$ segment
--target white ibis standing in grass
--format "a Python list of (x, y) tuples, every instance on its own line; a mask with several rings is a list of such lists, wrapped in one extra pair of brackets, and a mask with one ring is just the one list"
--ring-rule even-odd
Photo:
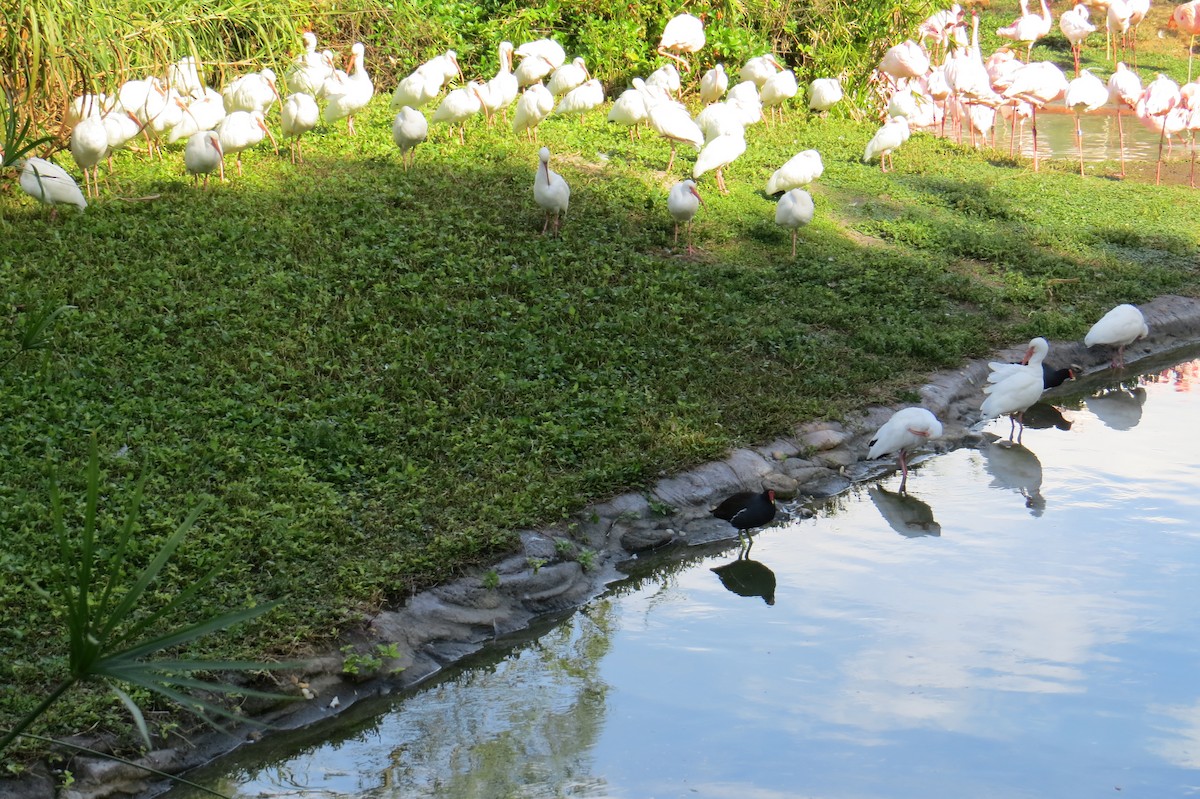
[(524, 43), (515, 50), (514, 54), (521, 59), (515, 71), (520, 87), (528, 86), (541, 81), (566, 62), (566, 53), (560, 45), (552, 39), (545, 38)]
[(207, 189), (209, 174), (214, 170), (219, 170), (223, 180), (223, 152), (221, 147), (220, 138), (216, 131), (209, 130), (195, 133), (188, 140), (184, 153), (184, 161), (186, 169), (194, 178), (194, 184), (199, 181), (199, 175), (204, 175), (204, 185)]
[(246, 74), (237, 78), (221, 91), (227, 113), (238, 111), (252, 112), (259, 111), (264, 117), (273, 103), (279, 99), (275, 73), (270, 69), (264, 69), (259, 72)]
[(554, 98), (542, 83), (535, 83), (524, 90), (518, 99), (513, 119), (513, 133), (519, 136), (523, 133), (527, 134), (530, 140), (535, 139), (537, 126), (553, 112), (555, 105)]
[(699, 95), (701, 102), (707, 105), (718, 101), (723, 97), (729, 86), (729, 79), (723, 64), (718, 64), (706, 72), (701, 80)]
[(264, 120), (261, 112), (236, 111), (227, 115), (217, 128), (221, 149), (224, 154), (235, 154), (239, 178), (242, 172), (240, 152), (261, 142), (265, 137), (269, 137), (277, 152), (278, 147)]
[(674, 247), (678, 244), (679, 227), (681, 223), (686, 224), (687, 250), (689, 255), (695, 253), (692, 244), (691, 229), (693, 219), (703, 201), (693, 180), (688, 179), (679, 182), (674, 185), (669, 193), (667, 203), (669, 211), (675, 221), (674, 230)]
[(605, 95), (602, 83), (597, 79), (590, 79), (566, 94), (558, 103), (554, 111), (554, 115), (567, 115), (580, 114), (580, 121), (589, 112), (599, 108), (605, 102)]
[(728, 193), (724, 178), (724, 170), (746, 151), (744, 128), (736, 127), (707, 142), (699, 153), (693, 168), (693, 178), (698, 179), (707, 171), (714, 171), (719, 189), (723, 195)]
[(305, 46), (305, 52), (296, 58), (285, 73), (285, 79), (288, 89), (293, 93), (303, 93), (316, 97), (320, 92), (326, 80), (335, 71), (331, 59), (327, 59), (324, 53), (317, 52), (318, 41), (316, 35), (310, 31), (305, 31), (302, 36)]
[(839, 78), (821, 78), (812, 81), (809, 88), (809, 97), (808, 102), (810, 110), (819, 113), (825, 113), (843, 99), (844, 93)]
[(768, 79), (760, 89), (762, 107), (770, 110), (773, 115), (775, 109), (779, 110), (780, 122), (783, 117), (783, 105), (797, 94), (799, 89), (794, 72), (789, 69), (778, 72)]
[(703, 21), (693, 15), (685, 13), (674, 17), (666, 23), (656, 52), (679, 63), (685, 73), (691, 70), (687, 62), (680, 54), (688, 55), (696, 53), (704, 47), (706, 40)]
[(791, 238), (792, 242), (791, 255), (794, 259), (796, 253), (796, 243), (799, 228), (806, 226), (811, 222), (815, 214), (815, 208), (811, 195), (804, 189), (796, 188), (787, 192), (778, 200), (775, 215), (775, 221), (777, 225), (791, 230)]
[(320, 111), (314, 97), (306, 93), (298, 92), (290, 95), (281, 107), (281, 119), (282, 135), (284, 139), (294, 139), (290, 144), (291, 161), (303, 163), (301, 144), (301, 136), (314, 129), (320, 120)]
[(477, 81), (471, 81), (466, 86), (449, 92), (436, 109), (431, 120), (435, 124), (443, 123), (453, 126), (459, 126), (459, 134), (460, 144), (465, 144), (465, 127), (468, 120), (481, 112), (483, 107), (480, 95), (481, 84)]
[(749, 537), (748, 531), (766, 524), (776, 516), (775, 492), (769, 489), (761, 492), (744, 491), (736, 493), (728, 497), (711, 510), (712, 515), (728, 522), (737, 529), (739, 538), (744, 534)]
[(1124, 368), (1124, 350), (1126, 346), (1149, 335), (1149, 330), (1143, 314), (1138, 308), (1130, 304), (1120, 304), (1109, 311), (1093, 325), (1085, 337), (1084, 342), (1087, 347), (1098, 345), (1117, 346), (1117, 351), (1111, 362), (1112, 368)]
[(571, 63), (565, 64), (554, 71), (547, 84), (547, 88), (554, 97), (558, 98), (586, 82), (591, 77), (587, 71), (584, 59), (577, 56)]
[(739, 82), (751, 81), (760, 89), (769, 78), (784, 68), (773, 54), (768, 53), (763, 55), (751, 58), (742, 66), (739, 72)]
[(102, 118), (97, 116), (88, 116), (77, 123), (72, 132), (70, 140), (70, 150), (73, 158), (83, 173), (86, 193), (89, 198), (98, 197), (98, 165), (104, 158), (108, 151), (108, 135)]
[(546, 220), (542, 231), (545, 235), (553, 220), (553, 235), (558, 236), (562, 217), (568, 210), (570, 195), (570, 189), (565, 179), (549, 168), (550, 150), (546, 147), (542, 147), (539, 152), (539, 165), (536, 172), (533, 192), (536, 203), (546, 212)]
[(639, 126), (648, 120), (647, 103), (644, 82), (641, 78), (633, 78), (633, 87), (625, 90), (618, 96), (610, 109), (607, 120), (618, 125), (628, 128), (631, 141), (636, 133), (640, 136), (640, 130)]
[(411, 166), (411, 162), (415, 159), (415, 147), (427, 138), (428, 124), (424, 114), (418, 110), (407, 107), (401, 107), (394, 118), (392, 126), (392, 134), (393, 140), (399, 149), (406, 170)]
[(480, 90), (480, 97), (486, 117), (491, 121), (496, 112), (503, 111), (507, 119), (507, 109), (516, 100), (519, 90), (518, 80), (512, 71), (512, 56), (514, 48), (511, 42), (501, 41), (498, 52), (499, 64), (497, 74), (486, 82)]
[(807, 186), (823, 174), (823, 162), (818, 151), (814, 149), (810, 149), (801, 152), (794, 156), (772, 174), (766, 185), (765, 194), (772, 195)]
[(347, 121), (349, 135), (355, 135), (354, 115), (366, 107), (374, 94), (374, 86), (364, 66), (365, 48), (361, 42), (356, 42), (352, 47), (347, 78), (340, 90), (326, 96), (327, 104), (323, 112), (323, 121), (328, 124), (345, 117)]
[(653, 71), (645, 80), (645, 85), (651, 89), (660, 90), (666, 95), (672, 97), (677, 97), (681, 88), (681, 81), (679, 73), (673, 64), (666, 64)]
[(669, 173), (674, 162), (676, 143), (685, 142), (699, 149), (704, 146), (706, 136), (690, 115), (686, 107), (674, 101), (659, 97), (652, 93), (647, 93), (647, 106), (650, 125), (659, 135), (668, 140), (672, 151), (666, 169)]
[(907, 457), (911, 451), (942, 435), (943, 426), (933, 413), (923, 407), (911, 407), (896, 411), (887, 422), (881, 426), (869, 443), (868, 459), (873, 459), (893, 454), (897, 454), (902, 476), (899, 492), (905, 493), (908, 472)]
[[(1031, 340), (1021, 364), (1012, 364), (996, 362), (989, 364), (992, 370), (983, 392), (987, 395), (980, 407), (984, 420), (1007, 414), (1011, 416), (1010, 441), (1015, 431), (1015, 425), (1019, 423), (1023, 433), (1024, 425), (1022, 418), (1024, 411), (1039, 400), (1045, 388), (1042, 364), (1049, 350), (1049, 345), (1045, 338), (1038, 337)], [(1016, 441), (1021, 442), (1019, 433)]]
[(188, 55), (182, 58), (177, 62), (168, 67), (167, 78), (168, 89), (174, 89), (179, 95), (188, 99), (195, 99), (204, 95), (206, 87), (201, 77), (196, 57)]
[(62, 168), (50, 161), (37, 157), (25, 159), (19, 178), (19, 185), (28, 195), (51, 207), (50, 216), (52, 220), (57, 218), (57, 204), (73, 205), (82, 210), (87, 207), (87, 203), (75, 180)]

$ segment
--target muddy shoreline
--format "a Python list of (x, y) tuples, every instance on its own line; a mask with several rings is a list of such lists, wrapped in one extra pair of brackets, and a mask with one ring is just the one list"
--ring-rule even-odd
[[(486, 569), (413, 596), (404, 607), (380, 612), (370, 621), (365, 634), (349, 642), (365, 655), (379, 655), (381, 644), (389, 651), (370, 672), (353, 681), (343, 674), (344, 655), (338, 650), (311, 661), (293, 689), (305, 698), (261, 715), (272, 728), (267, 735), (298, 729), (342, 712), (362, 699), (414, 686), (506, 634), (522, 630), (547, 614), (569, 611), (603, 592), (609, 584), (626, 576), (621, 568), (648, 551), (669, 558), (672, 548), (685, 555), (690, 547), (736, 538), (736, 530), (709, 514), (709, 508), (732, 491), (770, 487), (793, 513), (805, 513), (804, 501), (823, 499), (894, 470), (894, 460), (864, 461), (867, 440), (896, 408), (874, 407), (842, 423), (816, 422), (797, 425), (792, 434), (757, 447), (734, 450), (724, 459), (661, 479), (645, 493), (627, 493), (583, 510), (570, 525), (520, 532), (522, 550)], [(158, 796), (172, 786), (130, 766), (92, 757), (74, 757), (71, 766), (74, 783), (56, 793), (53, 775), (39, 767), (18, 780), (0, 781), (0, 799), (90, 799)], [(922, 404), (941, 418), (946, 432), (930, 449), (936, 453), (981, 444), (982, 436), (975, 430), (988, 361), (981, 359), (932, 375), (918, 391)], [(1200, 299), (1166, 295), (1142, 306), (1151, 336), (1126, 348), (1127, 372), (1135, 374), (1138, 359), (1195, 343), (1200, 336)], [(230, 735), (207, 734), (188, 748), (166, 748), (149, 753), (138, 762), (172, 774), (205, 764), (261, 736), (250, 727)], [(1048, 363), (1082, 365), (1086, 374), (1106, 369), (1112, 352), (1102, 346), (1091, 350), (1076, 342), (1052, 342)], [(1013, 360), (1025, 350), (1023, 345), (993, 356)]]

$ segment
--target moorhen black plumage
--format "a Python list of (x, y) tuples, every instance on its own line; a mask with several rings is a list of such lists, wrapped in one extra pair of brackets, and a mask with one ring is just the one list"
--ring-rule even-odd
[(1043, 361), (1043, 386), (1047, 390), (1060, 386), (1067, 380), (1075, 380), (1080, 368), (1074, 365), (1065, 368), (1055, 369)]
[(727, 498), (712, 510), (712, 514), (716, 517), (730, 522), (739, 532), (739, 536), (744, 532), (764, 525), (772, 520), (776, 513), (775, 492), (769, 489), (761, 492), (744, 491), (736, 493)]

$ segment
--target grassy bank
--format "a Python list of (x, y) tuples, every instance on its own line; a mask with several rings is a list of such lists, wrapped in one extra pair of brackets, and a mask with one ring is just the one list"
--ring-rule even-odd
[[(927, 372), (1037, 336), (1077, 338), (1109, 307), (1169, 292), (1197, 293), (1196, 193), (1176, 181), (1161, 187), (1093, 175), (1082, 182), (1070, 160), (1035, 174), (997, 154), (966, 151), (923, 134), (898, 151), (894, 175), (858, 161), (874, 128), (792, 112), (784, 126), (751, 128), (749, 149), (726, 174), (732, 192), (722, 197), (705, 175), (694, 259), (671, 250), (665, 191), (690, 168), (690, 153), (666, 176), (667, 146), (653, 134), (635, 142), (600, 118), (548, 120), (540, 131), (573, 191), (562, 239), (544, 238), (531, 190), (538, 145), (514, 140), (508, 127), (471, 123), (465, 147), (437, 128), (406, 173), (391, 145), (386, 97), (380, 97), (348, 138), (343, 123), (306, 138), (307, 163), (296, 167), (264, 147), (244, 155), (246, 174), (207, 191), (193, 189), (176, 150), (163, 163), (122, 152), (100, 202), (51, 224), (8, 176), (0, 183), (0, 362), (13, 350), (18, 327), (39, 308), (68, 304), (45, 350), (24, 354), (0, 371), (0, 608), (0, 681), (18, 688), (0, 697), (0, 727), (28, 707), (62, 669), (59, 621), (27, 584), (45, 575), (49, 534), (48, 464), (57, 464), (70, 511), (83, 514), (83, 466), (92, 430), (101, 444), (107, 529), (118, 525), (129, 486), (144, 469), (151, 474), (131, 563), (142, 564), (189, 510), (206, 498), (213, 501), (155, 589), (165, 599), (227, 557), (223, 578), (195, 602), (195, 614), (282, 598), (281, 609), (194, 655), (292, 657), (327, 645), (371, 610), (495, 557), (512, 545), (514, 529), (565, 521), (589, 501), (650, 484), (658, 475), (719, 456), (730, 446), (767, 439), (806, 419), (833, 418), (868, 403), (913, 400), (910, 387)], [(827, 172), (813, 189), (818, 211), (794, 261), (762, 188), (771, 171), (800, 149), (822, 152)], [(113, 699), (97, 694), (58, 708), (46, 729), (62, 734), (121, 717)]]

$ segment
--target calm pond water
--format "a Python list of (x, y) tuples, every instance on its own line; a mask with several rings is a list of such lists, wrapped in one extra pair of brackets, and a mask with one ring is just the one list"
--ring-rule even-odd
[[(1200, 579), (1200, 461), (1196, 444), (1200, 349), (1136, 379), (1134, 366), (1123, 385), (1081, 381), (1038, 428), (1026, 429), (1023, 447), (963, 449), (922, 461), (909, 478), (910, 501), (895, 497), (898, 475), (862, 485), (817, 507), (815, 518), (770, 527), (755, 537), (742, 595), (726, 589), (715, 569), (738, 560), (737, 545), (693, 552), (689, 561), (651, 564), (578, 612), (483, 655), (410, 693), (352, 708), (345, 718), (250, 747), (197, 778), (236, 797), (352, 797), (359, 799), (578, 797), (769, 799), (776, 797), (1045, 797), (1179, 797), (1200, 793), (1200, 626), (1195, 595)], [(996, 421), (987, 430), (1007, 436), (1008, 423)]]
[[(1052, 111), (1038, 111), (1038, 157), (1078, 160), (1078, 151), (1075, 137), (1076, 123), (1074, 115), (1057, 109)], [(1080, 121), (1084, 142), (1084, 160), (1089, 163), (1119, 160), (1121, 136), (1115, 114), (1110, 108), (1104, 114), (1084, 114)], [(1129, 112), (1123, 112), (1121, 120), (1125, 144), (1125, 157), (1127, 161), (1154, 161), (1158, 158), (1159, 134), (1146, 127)], [(1170, 149), (1164, 144), (1164, 160), (1175, 162), (1187, 162), (1191, 157), (1190, 145), (1186, 138), (1176, 138)], [(1026, 120), (1016, 135), (1017, 151), (1023, 158), (1031, 159), (1034, 154), (1030, 121)], [(1010, 152), (1011, 122), (998, 117), (995, 146), (998, 151)], [(952, 132), (948, 123), (945, 134), (957, 140), (957, 129)]]

